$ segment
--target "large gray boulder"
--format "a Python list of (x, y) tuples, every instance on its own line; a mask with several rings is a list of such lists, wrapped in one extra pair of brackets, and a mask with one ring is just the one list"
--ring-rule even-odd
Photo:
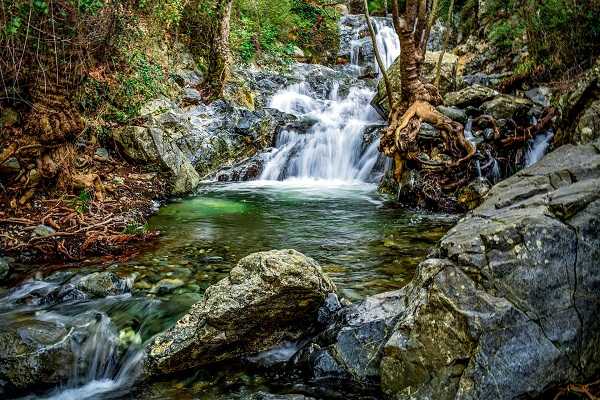
[(298, 340), (317, 321), (318, 311), (329, 293), (335, 291), (335, 286), (322, 272), (318, 263), (294, 250), (275, 250), (252, 254), (242, 259), (230, 272), (229, 276), (208, 288), (202, 301), (198, 303), (170, 329), (154, 338), (146, 349), (145, 371), (147, 375), (166, 374), (236, 358), (266, 350), (285, 340)]
[(597, 261), (600, 251), (600, 143), (586, 146), (563, 146), (536, 164), (495, 186), (484, 203), (465, 218), (443, 238), (434, 256), (420, 264), (416, 277), (404, 290), (406, 301), (394, 332), (385, 345), (381, 365), (382, 390), (390, 397), (400, 399), (428, 398), (445, 399), (509, 399), (539, 395), (550, 387), (589, 380), (600, 372), (600, 346), (599, 315), (600, 272)]

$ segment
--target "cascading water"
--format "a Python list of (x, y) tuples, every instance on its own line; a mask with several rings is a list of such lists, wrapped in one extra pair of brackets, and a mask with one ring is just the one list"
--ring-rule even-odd
[(554, 135), (553, 130), (549, 130), (545, 132), (538, 134), (529, 144), (529, 148), (525, 156), (525, 166), (528, 167), (534, 164), (538, 161), (545, 155), (547, 150)]
[[(276, 147), (270, 154), (260, 178), (266, 180), (307, 179), (350, 181), (368, 181), (379, 157), (378, 139), (365, 146), (363, 134), (368, 126), (381, 124), (382, 120), (369, 104), (374, 95), (374, 90), (354, 79), (354, 83), (349, 89), (347, 95), (340, 96), (338, 83), (332, 84), (327, 98), (321, 99), (309, 83), (305, 81), (288, 87), (274, 94), (269, 107), (297, 116), (299, 120), (312, 124), (308, 130), (288, 129), (282, 131), (277, 140)], [(378, 46), (387, 68), (400, 53), (398, 38), (387, 20), (374, 19)], [(351, 63), (355, 66), (359, 66), (358, 43), (365, 43), (357, 37), (351, 41)]]

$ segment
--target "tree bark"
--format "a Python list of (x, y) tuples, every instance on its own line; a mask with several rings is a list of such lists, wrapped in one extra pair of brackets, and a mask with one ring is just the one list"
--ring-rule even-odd
[(225, 84), (230, 76), (231, 53), (229, 45), (230, 21), (233, 0), (217, 0), (215, 6), (215, 19), (216, 23), (213, 35), (211, 47), (209, 55), (209, 62), (207, 74), (204, 84), (204, 86), (207, 91), (207, 98), (212, 99), (222, 97)]
[[(441, 130), (446, 151), (455, 160), (445, 162), (443, 167), (454, 167), (471, 158), (475, 153), (476, 149), (465, 139), (463, 126), (440, 113), (435, 107), (443, 101), (436, 86), (424, 83), (420, 75), (428, 34), (430, 25), (427, 19), (427, 7), (431, 3), (423, 0), (407, 0), (405, 10), (401, 15), (397, 2), (392, 2), (392, 10), (394, 27), (398, 35), (401, 47), (400, 62), (400, 73), (403, 104), (395, 104), (390, 114), (389, 125), (381, 138), (380, 149), (384, 154), (394, 158), (397, 165), (395, 178), (398, 183), (402, 178), (401, 174), (406, 170), (404, 166), (406, 160), (414, 160), (418, 152), (417, 138), (420, 127), (422, 122), (426, 122)], [(429, 11), (434, 12), (433, 4)]]
[(441, 67), (446, 50), (448, 46), (452, 28), (452, 24), (454, 8), (454, 0), (450, 0), (450, 4), (448, 13), (448, 17), (446, 31), (444, 34), (444, 39), (443, 43), (442, 50), (439, 57), (436, 68), (436, 72), (435, 85), (439, 87), (441, 75)]

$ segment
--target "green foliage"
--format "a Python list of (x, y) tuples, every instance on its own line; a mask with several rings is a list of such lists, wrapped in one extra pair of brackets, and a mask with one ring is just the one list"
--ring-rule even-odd
[(526, 33), (526, 43), (533, 62), (539, 65), (545, 65), (549, 71), (560, 71), (569, 69), (576, 66), (583, 67), (592, 63), (593, 59), (600, 54), (600, 3), (596, 0), (584, 1), (562, 0), (488, 0), (487, 7), (488, 18), (492, 18), (494, 22), (487, 36), (499, 47), (505, 50), (522, 45), (520, 38)]
[(514, 18), (504, 20), (500, 20), (493, 24), (492, 28), (488, 34), (488, 38), (498, 47), (503, 50), (511, 50), (515, 44), (522, 44), (520, 39), (521, 39), (525, 28), (520, 20)]
[(82, 215), (88, 212), (92, 199), (90, 192), (86, 190), (82, 190), (76, 198), (72, 202), (72, 206), (78, 214)]
[(160, 1), (148, 0), (139, 0), (138, 5), (139, 9), (144, 11), (145, 14), (150, 16), (159, 22), (166, 24), (166, 27), (176, 26), (181, 20), (185, 4), (185, 0), (164, 0)]
[(318, 4), (310, 3), (305, 0), (236, 0), (234, 4), (235, 10), (232, 20), (232, 26), (230, 40), (234, 54), (244, 63), (248, 63), (258, 59), (268, 58), (276, 61), (285, 62), (289, 61), (295, 47), (299, 47), (308, 53), (317, 56), (337, 48), (338, 34), (335, 14), (332, 9), (326, 10)]
[(149, 227), (147, 223), (138, 223), (140, 222), (134, 220), (129, 222), (128, 223), (124, 228), (122, 232), (123, 234), (132, 235), (143, 235), (149, 232)]

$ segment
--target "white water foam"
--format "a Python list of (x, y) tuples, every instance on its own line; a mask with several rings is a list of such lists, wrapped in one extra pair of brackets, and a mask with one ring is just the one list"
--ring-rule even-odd
[[(298, 178), (318, 180), (367, 181), (380, 155), (378, 149), (378, 139), (365, 146), (363, 135), (367, 126), (383, 122), (380, 117), (369, 104), (375, 93), (372, 89), (354, 86), (350, 88), (346, 97), (339, 96), (339, 86), (334, 85), (327, 100), (317, 98), (307, 81), (287, 87), (275, 94), (271, 100), (270, 107), (297, 116), (300, 120), (313, 121), (313, 126), (304, 132), (293, 129), (283, 130), (277, 138), (276, 148), (271, 152), (260, 179), (265, 180), (282, 180)], [(373, 19), (377, 34), (376, 39), (386, 67), (390, 65), (400, 53), (398, 38), (392, 28), (381, 21)], [(352, 63), (358, 63), (358, 57), (352, 51)]]
[(540, 160), (546, 153), (554, 134), (552, 130), (546, 131), (548, 132), (538, 134), (533, 140), (525, 157), (525, 166), (528, 167), (534, 164)]

